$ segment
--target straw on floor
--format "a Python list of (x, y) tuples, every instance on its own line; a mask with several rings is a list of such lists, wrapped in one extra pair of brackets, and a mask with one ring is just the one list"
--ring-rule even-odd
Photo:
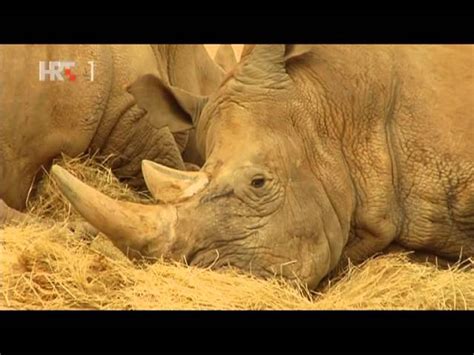
[[(73, 232), (66, 225), (83, 220), (63, 198), (52, 180), (47, 177), (41, 183), (35, 196), (28, 203), (28, 212), (36, 217), (29, 222), (0, 228), (0, 308), (13, 309), (474, 309), (474, 260), (468, 260), (447, 269), (437, 268), (435, 264), (413, 262), (405, 252), (378, 255), (357, 266), (350, 265), (346, 271), (317, 293), (310, 293), (302, 287), (296, 287), (280, 279), (263, 280), (236, 270), (215, 270), (190, 267), (184, 264), (159, 261), (155, 263), (132, 263), (101, 234), (93, 240), (86, 238), (79, 231)], [(146, 193), (138, 193), (118, 182), (109, 169), (88, 157), (70, 158), (64, 157), (57, 162), (86, 182), (110, 196), (124, 200), (146, 203), (153, 203)]]

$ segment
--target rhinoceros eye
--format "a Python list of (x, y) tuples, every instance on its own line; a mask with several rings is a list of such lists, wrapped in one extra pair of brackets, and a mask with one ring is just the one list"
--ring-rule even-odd
[(265, 182), (266, 181), (264, 177), (254, 177), (251, 182), (251, 186), (255, 188), (260, 188), (264, 186)]

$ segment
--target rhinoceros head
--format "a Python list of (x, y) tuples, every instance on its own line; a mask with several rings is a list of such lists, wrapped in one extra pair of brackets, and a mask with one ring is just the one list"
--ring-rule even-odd
[(344, 167), (339, 143), (331, 141), (327, 135), (317, 133), (318, 126), (311, 117), (317, 109), (308, 105), (308, 101), (289, 71), (296, 70), (302, 59), (312, 53), (283, 46), (257, 46), (233, 72), (203, 106), (188, 96), (168, 88), (184, 111), (194, 117), (198, 145), (206, 161), (199, 172), (178, 171), (147, 161), (143, 161), (143, 173), (149, 189), (158, 201), (157, 205), (145, 206), (115, 201), (86, 186), (59, 167), (52, 167), (62, 191), (85, 218), (111, 238), (117, 246), (130, 255), (137, 254), (183, 260), (191, 265), (221, 267), (230, 265), (263, 277), (281, 275), (289, 279), (297, 279), (313, 287), (337, 264), (348, 238), (353, 199), (349, 176)]

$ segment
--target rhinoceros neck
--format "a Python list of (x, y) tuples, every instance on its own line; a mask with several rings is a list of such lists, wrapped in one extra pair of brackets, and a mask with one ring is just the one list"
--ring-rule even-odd
[[(318, 52), (310, 77), (314, 79), (316, 93), (312, 96), (320, 98), (319, 111), (313, 118), (322, 127), (332, 127), (326, 131), (338, 140), (355, 188), (357, 202), (352, 221), (352, 237), (346, 248), (346, 254), (355, 259), (363, 258), (381, 250), (395, 239), (408, 248), (425, 249), (450, 257), (457, 257), (462, 247), (465, 253), (473, 253), (474, 207), (472, 198), (474, 189), (474, 163), (472, 158), (474, 131), (472, 127), (472, 102), (473, 82), (468, 73), (472, 73), (472, 49), (459, 46), (382, 46), (368, 49), (358, 45), (352, 48), (340, 47)], [(447, 65), (454, 57), (457, 65)]]
[(393, 128), (393, 144), (398, 156), (399, 184), (400, 196), (405, 214), (405, 222), (399, 236), (399, 242), (410, 248), (429, 250), (446, 257), (458, 258), (462, 248), (465, 256), (473, 253), (474, 225), (474, 206), (472, 197), (474, 192), (474, 164), (472, 152), (474, 151), (474, 132), (472, 121), (474, 84), (472, 78), (472, 48), (465, 46), (426, 46), (419, 48), (411, 47), (400, 48), (400, 57), (406, 57), (406, 62), (400, 63), (401, 79), (401, 88)]
[(316, 49), (309, 72), (304, 73), (306, 78), (299, 78), (307, 88), (310, 84), (314, 91), (307, 98), (312, 101), (315, 146), (324, 140), (338, 147), (333, 149), (339, 151), (341, 163), (348, 171), (354, 195), (354, 206), (351, 222), (352, 227), (349, 241), (346, 248), (346, 254), (353, 259), (360, 260), (383, 249), (399, 235), (404, 214), (399, 193), (400, 187), (398, 161), (398, 153), (393, 143), (396, 111), (400, 84), (393, 66), (390, 50), (387, 54), (380, 48), (375, 50), (358, 46), (331, 46)]

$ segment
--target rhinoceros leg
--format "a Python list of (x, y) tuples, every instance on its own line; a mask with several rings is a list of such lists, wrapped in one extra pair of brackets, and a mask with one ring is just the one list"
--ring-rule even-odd
[(10, 207), (1, 199), (0, 200), (0, 227), (7, 224), (12, 223), (19, 223), (27, 221), (30, 218), (28, 214), (18, 211)]
[(342, 257), (336, 267), (329, 273), (329, 277), (331, 278), (335, 277), (343, 271), (350, 264), (358, 264), (364, 261), (368, 258), (376, 254), (387, 250), (387, 249), (395, 239), (391, 234), (375, 233), (360, 229), (356, 231), (353, 231), (348, 243), (344, 249)]

